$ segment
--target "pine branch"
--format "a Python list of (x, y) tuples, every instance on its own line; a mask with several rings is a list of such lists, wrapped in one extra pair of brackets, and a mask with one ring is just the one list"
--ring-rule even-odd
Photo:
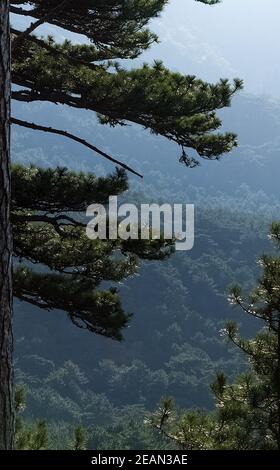
[(38, 273), (24, 266), (15, 270), (14, 277), (14, 284), (13, 288), (15, 297), (45, 310), (61, 310), (66, 312), (73, 323), (81, 328), (86, 329), (94, 333), (117, 340), (122, 340), (122, 329), (126, 327), (132, 316), (124, 312), (121, 305), (119, 296), (117, 290), (95, 290), (95, 283), (89, 280), (81, 279), (74, 276), (70, 278), (61, 274), (45, 273)]
[[(82, 59), (73, 57), (68, 55), (62, 51), (52, 46), (42, 39), (40, 39), (33, 35), (28, 35), (28, 36), (23, 39), (25, 39), (36, 44), (52, 54), (60, 56), (66, 59), (70, 63), (74, 64), (75, 65), (80, 65), (88, 67), (94, 69), (98, 68), (98, 65), (95, 64)], [(19, 36), (23, 33), (17, 29), (11, 28), (11, 33), (17, 36)]]
[[(73, 218), (66, 215), (61, 215), (54, 217), (50, 217), (47, 215), (35, 215), (13, 214), (13, 220), (15, 220), (19, 222), (38, 222), (49, 223), (53, 225), (57, 223), (64, 225), (70, 225), (76, 227), (86, 227), (86, 225), (73, 219)], [(65, 224), (65, 221), (69, 222), (67, 223), (69, 224)]]
[(19, 213), (26, 211), (33, 213), (45, 213), (57, 215), (59, 213), (80, 213), (85, 211), (89, 205), (94, 202), (98, 204), (107, 204), (110, 195), (117, 195), (121, 194), (128, 189), (128, 183), (127, 172), (122, 168), (116, 170), (111, 174), (106, 177), (98, 177), (91, 173), (76, 172), (70, 171), (65, 168), (37, 168), (33, 166), (27, 167), (17, 164), (12, 166), (12, 189), (13, 213)]
[(11, 117), (11, 123), (19, 126), (31, 129), (55, 134), (63, 136), (79, 143), (83, 145), (92, 150), (106, 159), (120, 166), (126, 170), (142, 178), (144, 176), (137, 172), (127, 165), (112, 157), (107, 154), (101, 150), (91, 144), (85, 140), (66, 131), (61, 130), (50, 127), (43, 126), (18, 119)]
[[(54, 217), (50, 217), (46, 215), (36, 215), (32, 214), (28, 215), (20, 214), (12, 214), (12, 222), (25, 223), (29, 222), (40, 223), (46, 223), (52, 225), (57, 233), (62, 237), (67, 236), (62, 227), (65, 226), (81, 227), (85, 227), (85, 225), (65, 215)], [(63, 220), (69, 222), (67, 223), (63, 222)]]
[(275, 332), (279, 331), (278, 330), (277, 327), (274, 326), (272, 320), (271, 322), (270, 318), (265, 318), (263, 314), (258, 312), (249, 306), (246, 305), (241, 299), (237, 298), (235, 299), (236, 305), (237, 305), (247, 314), (253, 317), (266, 322), (271, 330)]
[(48, 21), (48, 20), (52, 18), (53, 15), (59, 11), (64, 9), (64, 8), (67, 4), (69, 0), (65, 0), (53, 9), (51, 10), (45, 15), (41, 18), (34, 22), (24, 31), (15, 38), (12, 42), (12, 48), (13, 48), (17, 46), (36, 29), (41, 25)]
[(28, 17), (32, 16), (33, 11), (31, 10), (26, 10), (22, 8), (13, 6), (14, 5), (10, 5), (10, 12), (17, 15), (24, 16), (28, 16)]

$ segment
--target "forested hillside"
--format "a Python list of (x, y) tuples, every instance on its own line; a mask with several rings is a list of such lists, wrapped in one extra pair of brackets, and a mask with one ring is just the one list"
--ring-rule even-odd
[[(279, 218), (280, 208), (279, 180), (280, 126), (280, 105), (269, 100), (243, 95), (237, 98), (232, 108), (222, 113), (225, 130), (231, 129), (239, 134), (240, 147), (217, 163), (204, 162), (200, 168), (188, 169), (179, 163), (178, 148), (136, 127), (109, 130), (93, 121), (89, 114), (61, 108), (59, 113), (50, 113), (51, 105), (32, 105), (32, 117), (41, 122), (47, 114), (50, 125), (73, 130), (79, 125), (83, 137), (102, 147), (144, 174), (144, 181), (130, 176), (130, 194), (126, 198), (138, 201), (196, 203), (196, 236), (194, 249), (189, 252), (178, 252), (168, 260), (152, 263), (142, 263), (139, 274), (119, 286), (126, 310), (133, 313), (133, 317), (121, 343), (113, 342), (78, 329), (70, 323), (62, 311), (45, 312), (18, 302), (15, 306), (16, 340), (16, 370), (18, 383), (23, 383), (27, 390), (27, 417), (44, 419), (53, 424), (53, 436), (60, 432), (61, 448), (70, 431), (67, 427), (79, 423), (91, 428), (91, 445), (98, 448), (153, 448), (162, 445), (144, 424), (146, 412), (154, 408), (162, 395), (174, 396), (179, 406), (186, 408), (213, 408), (209, 385), (218, 370), (226, 370), (232, 378), (246, 367), (243, 359), (225, 343), (219, 332), (226, 319), (234, 318), (241, 322), (244, 334), (252, 334), (252, 323), (246, 323), (241, 315), (230, 308), (227, 301), (228, 285), (238, 281), (246, 290), (251, 287), (258, 275), (257, 257), (263, 252), (271, 249), (267, 242), (267, 227), (272, 220)], [(41, 166), (60, 166), (102, 174), (111, 168), (91, 152), (56, 137), (15, 128), (13, 134), (14, 160), (25, 164), (32, 163)], [(31, 107), (24, 105), (15, 109), (18, 115), (28, 119)]]

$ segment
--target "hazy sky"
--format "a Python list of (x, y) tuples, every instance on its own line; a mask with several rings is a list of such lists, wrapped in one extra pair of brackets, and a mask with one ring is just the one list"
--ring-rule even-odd
[(158, 33), (162, 41), (160, 45), (153, 48), (149, 56), (161, 58), (171, 67), (187, 73), (196, 73), (207, 79), (213, 80), (221, 76), (240, 77), (244, 79), (247, 91), (262, 94), (271, 94), (280, 98), (280, 0), (223, 0), (221, 4), (209, 7), (191, 0), (170, 0), (170, 3), (161, 19), (156, 21), (153, 27)]
[[(280, 0), (223, 0), (221, 4), (209, 7), (192, 0), (171, 0), (161, 18), (153, 21), (151, 26), (158, 34), (162, 43), (153, 47), (151, 51), (144, 55), (144, 60), (161, 59), (170, 67), (185, 73), (195, 74), (212, 81), (222, 77), (232, 78), (237, 76), (245, 80), (245, 89), (249, 92), (261, 94), (269, 94), (280, 99)], [(28, 20), (20, 18), (20, 23), (13, 18), (14, 24), (23, 26)], [(53, 28), (41, 27), (40, 32), (52, 32)], [(64, 34), (61, 30), (60, 40)]]

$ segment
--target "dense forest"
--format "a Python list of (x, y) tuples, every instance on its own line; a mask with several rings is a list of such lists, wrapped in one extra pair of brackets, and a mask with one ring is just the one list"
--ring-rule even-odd
[[(196, 241), (193, 251), (174, 254), (170, 259), (159, 262), (142, 262), (139, 273), (119, 286), (126, 310), (134, 314), (121, 344), (94, 336), (73, 327), (62, 312), (45, 312), (16, 302), (16, 366), (17, 382), (25, 386), (27, 395), (26, 420), (46, 420), (50, 425), (54, 436), (52, 446), (64, 448), (77, 422), (88, 429), (90, 447), (98, 448), (158, 448), (175, 443), (165, 443), (145, 425), (145, 417), (156, 407), (162, 395), (175, 397), (178, 407), (212, 409), (214, 405), (210, 385), (218, 371), (225, 370), (232, 379), (247, 367), (246, 360), (223, 340), (219, 332), (227, 319), (235, 318), (241, 325), (245, 336), (257, 331), (259, 325), (231, 308), (227, 300), (229, 286), (239, 281), (246, 291), (253, 286), (260, 270), (257, 261), (260, 254), (271, 249), (267, 238), (268, 226), (279, 214), (277, 174), (272, 167), (277, 165), (280, 112), (279, 104), (242, 94), (224, 118), (224, 125), (228, 126), (227, 118), (235, 124), (235, 130), (240, 133), (240, 148), (222, 162), (217, 162), (212, 174), (212, 167), (186, 170), (183, 174), (174, 148), (138, 129), (114, 130), (114, 146), (118, 142), (122, 159), (141, 170), (146, 175), (143, 182), (134, 181), (132, 191), (121, 198), (145, 201), (190, 201), (196, 203)], [(14, 135), (16, 161), (23, 163), (34, 163), (40, 166), (68, 166), (75, 170), (78, 164), (85, 172), (97, 166), (101, 174), (106, 171), (106, 164), (96, 162), (90, 153), (86, 156), (79, 148), (53, 137), (32, 135), (33, 146), (27, 155), (24, 149), (31, 135), (29, 131), (17, 130)], [(90, 119), (79, 122), (85, 136), (94, 128), (100, 142), (105, 140), (110, 151), (106, 129)], [(79, 112), (63, 113), (60, 119), (70, 127), (76, 125)], [(39, 120), (48, 112), (48, 106), (36, 106)], [(30, 108), (25, 106), (23, 112), (27, 116)]]

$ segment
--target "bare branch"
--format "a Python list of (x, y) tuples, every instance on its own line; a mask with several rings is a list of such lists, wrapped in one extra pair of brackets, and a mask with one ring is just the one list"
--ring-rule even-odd
[[(12, 216), (14, 221), (15, 220), (19, 222), (42, 222), (51, 224), (58, 223), (62, 225), (72, 226), (79, 227), (86, 227), (86, 225), (81, 222), (78, 221), (73, 218), (63, 214), (58, 216), (52, 217), (47, 216), (49, 215), (31, 214), (26, 215), (24, 214), (13, 214)], [(67, 221), (69, 223), (63, 223), (63, 221)]]
[(48, 311), (52, 310), (54, 307), (48, 304), (42, 300), (41, 299), (37, 300), (36, 299), (31, 297), (33, 294), (34, 293), (30, 293), (16, 290), (14, 293), (14, 294), (19, 300), (23, 301), (40, 308)]
[(26, 16), (32, 16), (33, 10), (26, 10), (22, 8), (11, 5), (10, 8), (10, 12), (17, 15)]
[[(12, 214), (12, 221), (22, 223), (30, 222), (39, 223), (44, 223), (52, 225), (55, 230), (60, 236), (65, 237), (67, 236), (67, 233), (63, 230), (62, 226), (85, 227), (85, 225), (70, 218), (66, 216), (50, 217), (43, 215), (29, 214), (31, 215), (17, 214)], [(63, 223), (64, 218), (69, 223)]]
[(18, 119), (14, 118), (11, 118), (11, 123), (17, 125), (34, 130), (38, 130), (41, 131), (55, 134), (63, 136), (79, 143), (83, 145), (92, 150), (106, 159), (120, 166), (126, 170), (142, 178), (144, 176), (137, 172), (127, 165), (112, 157), (96, 147), (89, 143), (85, 140), (66, 131), (61, 130), (50, 127), (43, 126)]

